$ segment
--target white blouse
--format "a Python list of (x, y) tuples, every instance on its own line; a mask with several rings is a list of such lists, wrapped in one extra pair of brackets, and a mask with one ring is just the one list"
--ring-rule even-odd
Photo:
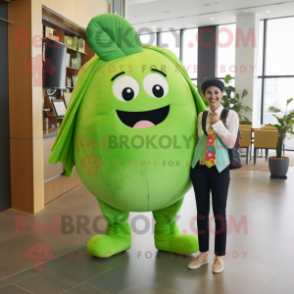
[[(226, 120), (226, 127), (221, 120), (216, 123), (215, 122), (212, 126), (215, 134), (221, 139), (224, 144), (228, 149), (232, 149), (234, 146), (237, 138), (237, 134), (239, 126), (239, 118), (237, 114), (234, 110), (229, 110)], [(202, 120), (203, 112), (199, 114), (197, 123), (198, 137), (199, 138), (203, 131), (202, 128)], [(206, 125), (206, 130), (208, 133), (210, 126), (210, 121), (209, 114), (213, 112), (210, 110), (212, 109), (208, 108), (208, 113)], [(220, 118), (221, 114), (221, 113), (224, 108), (221, 104), (218, 109), (217, 108), (215, 112)]]

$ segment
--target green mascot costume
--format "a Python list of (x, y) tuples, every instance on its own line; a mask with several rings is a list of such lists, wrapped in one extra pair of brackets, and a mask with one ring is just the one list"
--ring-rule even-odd
[(131, 231), (128, 221), (129, 211), (140, 212), (152, 211), (156, 223), (154, 232), (155, 246), (159, 250), (187, 255), (198, 251), (198, 240), (196, 236), (180, 233), (175, 219), (181, 207), (185, 194), (191, 187), (189, 173), (196, 140), (196, 130), (197, 114), (206, 109), (179, 59), (169, 50), (155, 46), (143, 46), (135, 30), (127, 20), (115, 14), (104, 14), (92, 18), (87, 27), (87, 40), (96, 55), (80, 69), (74, 91), (60, 130), (53, 146), (49, 162), (53, 164), (62, 161), (65, 171), (65, 176), (71, 176), (75, 167), (82, 182), (97, 199), (101, 210), (108, 223), (107, 232), (103, 235), (97, 235), (88, 240), (87, 249), (92, 255), (103, 258), (125, 251), (131, 247)]

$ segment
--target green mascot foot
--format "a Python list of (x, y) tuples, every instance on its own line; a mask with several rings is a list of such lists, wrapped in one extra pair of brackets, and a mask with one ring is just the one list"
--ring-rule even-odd
[(197, 237), (193, 235), (181, 234), (175, 221), (176, 217), (179, 212), (184, 199), (182, 198), (172, 205), (161, 210), (153, 211), (153, 215), (156, 222), (155, 227), (154, 235), (155, 245), (158, 250), (160, 250), (175, 253), (181, 255), (187, 255), (195, 253), (199, 250), (198, 239)]
[(105, 235), (97, 235), (91, 238), (87, 244), (87, 248), (88, 252), (94, 256), (101, 258), (107, 258), (115, 254), (125, 251), (131, 247), (131, 232), (129, 224), (125, 223), (126, 224), (108, 224), (108, 228)]
[(155, 245), (158, 250), (160, 250), (178, 254), (181, 255), (187, 255), (192, 254), (198, 251), (199, 249), (197, 236), (186, 234), (181, 234), (176, 224), (174, 223), (166, 223), (164, 224), (156, 224), (155, 231)]

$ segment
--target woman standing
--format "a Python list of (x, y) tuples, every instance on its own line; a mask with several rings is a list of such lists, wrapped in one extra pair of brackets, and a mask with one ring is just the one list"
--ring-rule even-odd
[[(236, 141), (239, 124), (238, 114), (234, 110), (229, 110), (224, 123), (221, 119), (221, 114), (224, 108), (221, 104), (221, 100), (223, 96), (224, 84), (221, 80), (213, 79), (204, 82), (201, 87), (202, 91), (209, 106), (208, 113), (203, 112), (198, 116), (197, 129), (197, 143), (191, 166), (190, 177), (193, 184), (196, 199), (197, 211), (197, 223), (200, 255), (188, 264), (188, 269), (196, 269), (203, 265), (208, 263), (209, 239), (209, 219), (210, 197), (210, 189), (212, 196), (212, 204), (215, 221), (215, 257), (212, 269), (213, 273), (221, 273), (224, 269), (224, 263), (222, 258), (226, 253), (226, 236), (227, 232), (226, 211), (226, 205), (228, 190), (230, 179), (230, 162), (228, 149), (232, 149)], [(203, 119), (207, 114), (206, 121)]]

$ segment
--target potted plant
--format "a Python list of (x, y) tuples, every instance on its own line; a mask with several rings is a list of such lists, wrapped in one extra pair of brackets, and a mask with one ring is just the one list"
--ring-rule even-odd
[[(239, 123), (242, 124), (251, 124), (250, 120), (245, 116), (240, 113), (243, 112), (252, 112), (252, 109), (247, 106), (244, 106), (242, 102), (244, 97), (249, 93), (246, 89), (243, 90), (241, 98), (239, 94), (234, 91), (236, 91), (235, 87), (234, 87), (228, 84), (234, 79), (229, 75), (225, 75), (224, 80), (225, 85), (224, 92), (225, 92), (222, 99), (222, 104), (224, 108), (233, 110), (238, 114), (239, 118)], [(196, 88), (197, 88), (199, 94), (204, 102), (206, 106), (208, 106), (201, 89), (201, 84), (197, 84)], [(209, 77), (204, 80), (208, 80), (212, 78)], [(230, 97), (234, 92), (234, 97)]]
[[(279, 134), (278, 136), (278, 140), (276, 148), (276, 157), (269, 157), (269, 167), (271, 174), (271, 178), (287, 179), (286, 175), (288, 170), (289, 164), (289, 157), (283, 157), (282, 154), (283, 145), (284, 145), (287, 134), (294, 135), (293, 129), (294, 121), (294, 109), (288, 113), (287, 112), (288, 105), (293, 101), (293, 97), (287, 100), (286, 110), (282, 118), (274, 114), (273, 116), (277, 119), (278, 123), (273, 125), (274, 124), (267, 124), (270, 126), (275, 126), (278, 130)], [(274, 112), (281, 112), (281, 110), (274, 107), (271, 108), (274, 108)]]

